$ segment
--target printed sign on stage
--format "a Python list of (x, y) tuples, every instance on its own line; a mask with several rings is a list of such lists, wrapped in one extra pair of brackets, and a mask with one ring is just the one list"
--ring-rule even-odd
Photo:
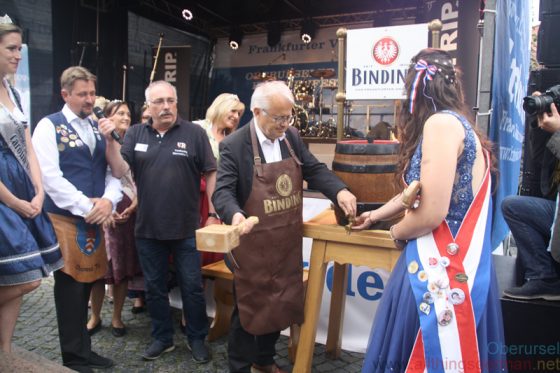
[(346, 68), (346, 99), (351, 100), (390, 99), (404, 99), (403, 89), (405, 76), (412, 58), (419, 50), (428, 46), (428, 28), (426, 23), (411, 25), (348, 30), (347, 37)]

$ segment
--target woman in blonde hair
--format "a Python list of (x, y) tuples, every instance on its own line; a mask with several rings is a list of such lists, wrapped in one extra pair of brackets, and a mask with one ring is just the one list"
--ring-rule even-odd
[(228, 135), (238, 127), (240, 119), (244, 112), (245, 106), (239, 99), (237, 95), (229, 93), (222, 93), (216, 97), (208, 109), (204, 120), (195, 122), (204, 127), (207, 133), (216, 159), (219, 159), (218, 144)]
[[(237, 95), (229, 93), (222, 93), (216, 97), (208, 109), (204, 120), (194, 122), (199, 124), (206, 130), (215, 158), (219, 161), (219, 151), (218, 146), (221, 141), (238, 127), (240, 119), (244, 112), (245, 106), (239, 99)], [(219, 217), (214, 213), (209, 213), (207, 199), (205, 193), (205, 183), (203, 179), (201, 185), (201, 208), (200, 213), (201, 219), (200, 226), (205, 226), (207, 219), (214, 219), (216, 223), (219, 223)], [(202, 255), (202, 264), (203, 266), (223, 259), (223, 254), (204, 252)]]

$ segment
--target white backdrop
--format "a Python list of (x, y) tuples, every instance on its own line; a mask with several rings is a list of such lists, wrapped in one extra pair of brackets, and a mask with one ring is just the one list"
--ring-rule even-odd
[(346, 100), (389, 99), (399, 99), (404, 98), (404, 78), (409, 67), (411, 58), (421, 49), (428, 46), (428, 29), (427, 24), (415, 24), (410, 25), (348, 30), (347, 37), (346, 66)]

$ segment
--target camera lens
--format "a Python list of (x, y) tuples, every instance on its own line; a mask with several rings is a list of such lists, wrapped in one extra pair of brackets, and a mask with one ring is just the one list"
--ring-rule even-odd
[(532, 115), (548, 111), (549, 107), (553, 102), (553, 98), (548, 95), (542, 95), (540, 96), (530, 96), (524, 97), (523, 108), (527, 114)]

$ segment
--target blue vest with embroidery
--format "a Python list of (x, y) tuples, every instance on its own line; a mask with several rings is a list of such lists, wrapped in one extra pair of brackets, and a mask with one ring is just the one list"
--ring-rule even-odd
[[(104, 140), (98, 130), (96, 122), (91, 121), (94, 131), (96, 140), (96, 144), (93, 156), (85, 142), (81, 139), (72, 125), (68, 123), (62, 112), (57, 112), (46, 117), (54, 124), (56, 135), (56, 140), (59, 153), (59, 165), (65, 179), (90, 198), (99, 198), (104, 194), (105, 188), (105, 180), (107, 165), (105, 154), (106, 145)], [(50, 197), (46, 195), (44, 207), (47, 212), (68, 216), (75, 216), (67, 210), (61, 209), (56, 206)]]

